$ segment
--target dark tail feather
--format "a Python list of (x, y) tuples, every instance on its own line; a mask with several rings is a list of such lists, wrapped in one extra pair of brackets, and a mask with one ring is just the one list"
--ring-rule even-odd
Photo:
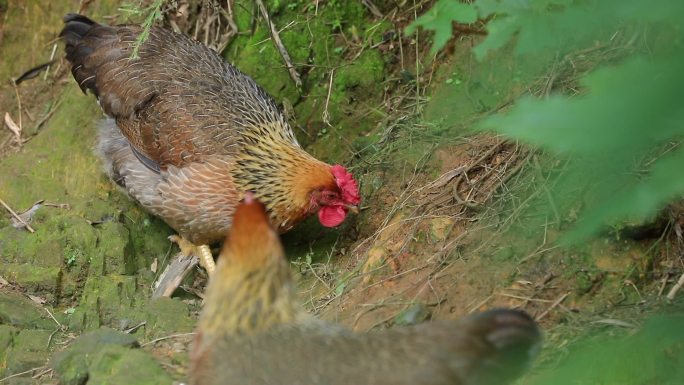
[(68, 42), (78, 41), (85, 36), (92, 26), (97, 25), (97, 23), (85, 16), (79, 14), (71, 13), (66, 15), (63, 19), (65, 26), (59, 36)]
[(59, 36), (65, 43), (66, 58), (72, 65), (72, 73), (84, 94), (88, 88), (97, 96), (98, 92), (96, 88), (95, 78), (95, 74), (85, 69), (83, 64), (94, 49), (83, 41), (92, 29), (101, 26), (101, 25), (85, 16), (79, 14), (69, 13), (64, 18), (65, 25)]
[(14, 81), (15, 84), (18, 85), (23, 82), (30, 79), (37, 77), (40, 73), (44, 71), (51, 65), (57, 61), (52, 59), (50, 62), (44, 63), (29, 70), (25, 72)]
[(541, 347), (542, 337), (538, 327), (532, 318), (522, 311), (503, 309), (496, 309), (473, 316), (473, 332), (481, 337), (493, 348), (492, 355), (480, 362), (479, 379), (476, 383), (490, 385), (506, 383), (518, 377), (529, 365), (531, 361), (538, 353)]

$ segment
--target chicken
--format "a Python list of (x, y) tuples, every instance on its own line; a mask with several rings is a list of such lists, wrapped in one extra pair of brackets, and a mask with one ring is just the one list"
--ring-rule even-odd
[(61, 35), (73, 76), (83, 92), (90, 90), (109, 119), (101, 127), (98, 148), (110, 177), (136, 201), (179, 233), (181, 237), (172, 237), (187, 254), (196, 253), (209, 272), (213, 271), (213, 259), (207, 245), (222, 240), (230, 227), (236, 204), (245, 192), (252, 191), (266, 206), (270, 219), (281, 233), (288, 230), (309, 215), (317, 212), (321, 224), (329, 228), (341, 224), (349, 211), (356, 211), (360, 200), (357, 183), (349, 172), (341, 165), (332, 166), (316, 159), (302, 149), (286, 119), (271, 97), (249, 77), (221, 59), (218, 53), (186, 36), (155, 26), (139, 48), (137, 59), (132, 57), (134, 44), (143, 29), (135, 25), (105, 26), (79, 14), (67, 14)]
[(191, 353), (189, 374), (191, 385), (243, 384), (260, 385), (341, 385), (346, 384), (373, 385), (504, 385), (516, 378), (540, 348), (541, 335), (533, 320), (523, 312), (511, 310), (493, 310), (456, 321), (432, 322), (410, 327), (400, 327), (365, 333), (357, 333), (309, 315), (298, 306), (292, 276), (276, 231), (269, 225), (264, 206), (248, 196), (235, 213), (233, 225), (221, 252), (215, 274), (210, 278)]

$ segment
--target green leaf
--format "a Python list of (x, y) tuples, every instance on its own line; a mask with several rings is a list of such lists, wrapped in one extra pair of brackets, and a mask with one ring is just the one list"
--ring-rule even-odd
[[(654, 156), (665, 143), (679, 141), (684, 133), (684, 111), (681, 107), (681, 101), (684, 96), (684, 52), (677, 55), (656, 58), (636, 57), (616, 66), (605, 66), (582, 79), (581, 84), (587, 91), (585, 95), (577, 97), (553, 96), (545, 100), (528, 97), (519, 101), (509, 113), (495, 115), (485, 120), (479, 125), (480, 129), (494, 130), (516, 140), (520, 140), (565, 156), (570, 160), (571, 170), (566, 178), (565, 186), (585, 186), (588, 190), (567, 198), (584, 201), (586, 209), (567, 240), (575, 242), (601, 229), (604, 224), (635, 216), (644, 217), (651, 215), (670, 200), (684, 193), (684, 179), (676, 177), (684, 161), (684, 152), (680, 149), (665, 159)], [(642, 165), (639, 159), (650, 159), (647, 165)]]
[[(680, 71), (684, 66), (684, 55), (675, 58), (652, 61), (645, 58), (636, 58), (618, 66), (605, 67), (582, 79), (582, 85), (589, 90), (587, 95), (573, 98), (560, 96), (553, 96), (544, 101), (529, 97), (520, 100), (508, 114), (492, 116), (481, 123), (480, 129), (493, 129), (514, 138), (558, 152), (572, 152), (588, 154), (597, 154), (629, 148), (642, 148), (663, 140), (677, 133), (684, 133), (684, 126), (680, 126), (684, 117), (684, 112), (680, 107), (684, 85), (684, 74)], [(648, 102), (648, 108), (644, 108), (644, 101)]]
[(335, 294), (336, 296), (340, 296), (344, 291), (346, 287), (346, 281), (344, 282), (342, 282), (335, 287)]
[(489, 22), (487, 29), (488, 33), (487, 37), (473, 49), (475, 56), (478, 61), (482, 61), (488, 52), (501, 48), (510, 40), (519, 29), (519, 27), (515, 17), (510, 17), (504, 16), (502, 17), (498, 17)]
[(444, 47), (453, 34), (452, 25), (453, 21), (466, 24), (474, 23), (477, 19), (477, 12), (475, 8), (472, 4), (461, 3), (456, 0), (439, 0), (430, 10), (406, 27), (405, 32), (406, 35), (412, 34), (419, 26), (425, 29), (434, 31), (434, 39), (430, 54), (434, 54)]
[(639, 183), (612, 191), (608, 199), (604, 199), (598, 204), (594, 205), (584, 214), (573, 228), (565, 236), (563, 240), (566, 243), (576, 243), (585, 239), (597, 231), (608, 222), (628, 218), (648, 218), (668, 202), (681, 196), (684, 192), (684, 178), (678, 177), (684, 164), (684, 150), (680, 149), (669, 156), (659, 159), (655, 162), (647, 179)]
[[(682, 342), (684, 338), (684, 317), (679, 315), (653, 317), (637, 333), (617, 338), (604, 335), (591, 338), (570, 349), (569, 355), (559, 364), (540, 370), (526, 378), (525, 384), (536, 385), (599, 385), (654, 384), (672, 385), (684, 383), (684, 354)], [(593, 325), (589, 324), (584, 327), (596, 329), (598, 324)], [(620, 332), (613, 328), (610, 334), (615, 334)]]

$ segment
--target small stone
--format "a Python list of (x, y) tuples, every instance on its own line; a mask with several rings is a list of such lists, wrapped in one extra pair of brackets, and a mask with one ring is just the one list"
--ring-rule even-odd
[(406, 326), (418, 324), (423, 322), (430, 318), (431, 313), (427, 307), (423, 303), (419, 303), (411, 306), (400, 313), (394, 318), (394, 324), (400, 326)]
[(453, 219), (449, 217), (438, 217), (430, 220), (430, 234), (431, 238), (435, 241), (443, 241), (448, 236), (450, 231), (453, 227), (454, 223)]

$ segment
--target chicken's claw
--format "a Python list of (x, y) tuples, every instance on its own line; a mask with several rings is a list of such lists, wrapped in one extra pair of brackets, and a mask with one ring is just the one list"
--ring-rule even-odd
[(196, 245), (184, 238), (178, 235), (171, 235), (168, 239), (178, 245), (182, 253), (187, 256), (194, 255), (198, 257), (200, 266), (206, 270), (209, 276), (213, 275), (215, 268), (215, 263), (210, 249), (208, 245)]

